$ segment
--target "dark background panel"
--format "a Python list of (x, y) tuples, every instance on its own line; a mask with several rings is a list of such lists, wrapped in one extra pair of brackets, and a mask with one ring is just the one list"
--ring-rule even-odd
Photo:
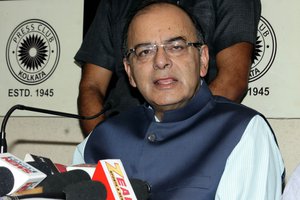
[(93, 20), (94, 17), (100, 0), (84, 0), (84, 14), (83, 31), (83, 36), (84, 36)]

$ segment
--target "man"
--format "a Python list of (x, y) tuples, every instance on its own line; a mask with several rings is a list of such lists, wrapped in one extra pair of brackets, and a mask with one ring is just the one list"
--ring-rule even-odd
[(234, 200), (264, 199), (275, 200), (280, 199), (282, 177), (284, 170), (282, 159), (273, 134), (267, 123), (259, 113), (242, 105), (234, 103), (224, 98), (212, 96), (203, 78), (207, 74), (209, 56), (207, 46), (203, 44), (203, 40), (192, 19), (184, 10), (173, 4), (160, 2), (143, 6), (135, 13), (126, 30), (125, 41), (126, 56), (124, 63), (131, 85), (139, 90), (148, 104), (133, 107), (127, 111), (104, 121), (100, 123), (84, 142), (79, 145), (74, 156), (74, 164), (83, 162), (94, 163), (101, 159), (121, 159), (128, 176), (144, 180), (151, 185), (152, 199), (157, 200), (215, 199)]
[[(213, 94), (223, 96), (240, 103), (247, 90), (249, 69), (252, 62), (253, 49), (256, 41), (257, 27), (260, 15), (260, 0), (169, 0), (172, 2), (176, 2), (192, 12), (201, 25), (205, 33), (205, 40), (210, 48), (210, 69), (206, 78)], [(126, 110), (129, 106), (140, 104), (143, 100), (135, 90), (130, 89), (122, 63), (122, 57), (121, 46), (122, 42), (121, 35), (129, 12), (137, 6), (142, 0), (101, 0), (95, 19), (84, 40), (80, 49), (74, 58), (83, 65), (82, 70), (82, 76), (79, 89), (78, 104), (79, 114), (89, 116), (93, 115), (101, 110), (106, 99), (110, 99), (108, 93), (111, 91), (109, 86), (117, 88), (109, 94), (114, 98), (120, 99), (119, 106), (112, 112)], [(100, 121), (104, 119), (104, 115), (94, 120), (89, 120), (81, 121), (81, 129), (86, 136), (95, 126)], [(115, 74), (118, 80), (114, 80)]]

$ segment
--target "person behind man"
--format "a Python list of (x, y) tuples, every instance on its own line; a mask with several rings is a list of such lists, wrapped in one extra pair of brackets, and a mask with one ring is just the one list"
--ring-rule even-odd
[(209, 59), (208, 48), (203, 42), (202, 33), (197, 30), (195, 21), (185, 10), (175, 4), (159, 2), (154, 2), (141, 6), (133, 15), (125, 29), (124, 44), (125, 59), (124, 64), (130, 83), (140, 91), (147, 103), (133, 107), (126, 111), (107, 119), (100, 123), (88, 137), (76, 148), (74, 155), (74, 164), (85, 163), (96, 163), (102, 159), (121, 159), (128, 176), (146, 181), (151, 185), (151, 198), (155, 200), (218, 199), (229, 200), (275, 200), (280, 199), (284, 169), (282, 158), (275, 140), (275, 136), (262, 115), (254, 110), (225, 98), (212, 95), (206, 83), (203, 79), (207, 72)]
[[(256, 42), (257, 26), (260, 15), (260, 0), (169, 0), (179, 4), (193, 13), (201, 25), (205, 33), (205, 40), (210, 48), (210, 67), (206, 79), (213, 94), (223, 96), (240, 103), (247, 90), (249, 69), (252, 62), (253, 48)], [(121, 47), (122, 43), (121, 34), (128, 17), (128, 13), (138, 5), (142, 0), (101, 0), (94, 20), (75, 58), (83, 66), (79, 90), (78, 103), (79, 114), (87, 116), (93, 115), (101, 110), (105, 101), (111, 98), (115, 98), (120, 99), (119, 106), (111, 112), (126, 110), (129, 106), (140, 104), (143, 100), (136, 90), (130, 88), (122, 63), (122, 56)], [(92, 130), (99, 121), (104, 120), (103, 115), (96, 119), (80, 121), (82, 130), (85, 136)], [(109, 85), (116, 88), (111, 92)]]

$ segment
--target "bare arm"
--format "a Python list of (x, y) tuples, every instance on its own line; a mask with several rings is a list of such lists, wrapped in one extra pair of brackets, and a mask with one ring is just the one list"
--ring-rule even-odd
[(241, 42), (224, 49), (216, 55), (216, 61), (218, 73), (215, 79), (211, 82), (209, 86), (213, 94), (216, 95), (223, 96), (227, 98), (236, 102), (240, 103), (247, 91), (248, 85), (248, 80), (250, 68), (252, 63), (252, 59), (253, 45), (249, 43), (245, 42)]
[[(112, 76), (112, 72), (111, 71), (93, 64), (86, 63), (82, 68), (82, 74), (80, 83), (79, 87), (78, 104), (78, 110), (80, 115), (91, 116), (97, 113), (102, 110), (107, 89)], [(93, 120), (81, 120), (80, 125), (84, 136), (87, 136), (100, 121), (101, 121), (105, 118), (103, 115)]]

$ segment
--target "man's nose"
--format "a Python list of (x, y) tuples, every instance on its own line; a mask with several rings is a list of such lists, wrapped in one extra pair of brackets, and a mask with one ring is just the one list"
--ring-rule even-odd
[(161, 69), (170, 68), (172, 66), (172, 62), (169, 56), (163, 47), (157, 47), (157, 49), (156, 53), (154, 57), (153, 63), (153, 67), (156, 71), (156, 69)]

